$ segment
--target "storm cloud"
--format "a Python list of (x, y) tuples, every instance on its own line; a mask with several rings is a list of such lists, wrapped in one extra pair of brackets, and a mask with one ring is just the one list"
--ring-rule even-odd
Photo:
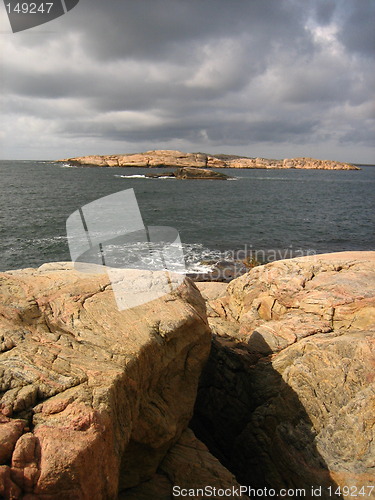
[(280, 158), (284, 157), (305, 156), (363, 163), (375, 163), (374, 144), (375, 133), (374, 116), (374, 37), (375, 3), (371, 0), (230, 0), (134, 0), (118, 1), (80, 0), (79, 4), (64, 16), (40, 27), (12, 34), (4, 9), (0, 12), (1, 46), (0, 52), (2, 121), (0, 150), (2, 158), (53, 159), (90, 154), (126, 153), (152, 149), (176, 149)]

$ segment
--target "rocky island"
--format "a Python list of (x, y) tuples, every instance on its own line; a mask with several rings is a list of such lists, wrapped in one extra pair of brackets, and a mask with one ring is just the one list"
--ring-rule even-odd
[(170, 150), (154, 150), (149, 152), (130, 154), (106, 155), (95, 155), (64, 159), (59, 161), (78, 166), (123, 167), (144, 167), (148, 168), (169, 167), (182, 168), (180, 167), (199, 168), (243, 168), (247, 169), (251, 168), (264, 169), (313, 169), (336, 170), (359, 170), (359, 168), (351, 164), (327, 160), (322, 160), (310, 158), (296, 158), (279, 160), (262, 158), (251, 158), (232, 155), (212, 155), (204, 153), (185, 153), (180, 151)]
[[(332, 493), (345, 485), (363, 492), (362, 498), (372, 498), (375, 435), (374, 418), (375, 252), (347, 252), (296, 258), (259, 266), (229, 283), (194, 283), (188, 278), (172, 293), (143, 305), (119, 312), (107, 274), (81, 274), (68, 263), (50, 263), (37, 268), (0, 273), (0, 497), (5, 499), (172, 500), (174, 487), (193, 489), (208, 485), (223, 490), (251, 484), (253, 488), (305, 488), (304, 498), (312, 498), (311, 485), (321, 488), (320, 499), (346, 498)], [(129, 270), (129, 277), (136, 279), (141, 270)]]

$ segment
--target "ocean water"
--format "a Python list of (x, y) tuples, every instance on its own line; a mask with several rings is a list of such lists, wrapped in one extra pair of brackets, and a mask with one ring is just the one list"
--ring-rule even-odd
[[(0, 231), (1, 241), (0, 270), (40, 266), (43, 262), (71, 260), (66, 233), (66, 219), (75, 211), (84, 205), (100, 198), (133, 187), (145, 226), (170, 226), (176, 229), (180, 236), (188, 269), (203, 270), (209, 261), (230, 258), (236, 253), (262, 255), (272, 259), (312, 253), (319, 253), (349, 250), (375, 250), (375, 167), (364, 167), (358, 171), (291, 170), (220, 170), (235, 178), (230, 181), (204, 180), (148, 179), (143, 176), (149, 169), (135, 168), (72, 167), (61, 163), (37, 161), (0, 161), (0, 173), (2, 185), (0, 200)], [(127, 217), (125, 213), (114, 213), (115, 218)]]

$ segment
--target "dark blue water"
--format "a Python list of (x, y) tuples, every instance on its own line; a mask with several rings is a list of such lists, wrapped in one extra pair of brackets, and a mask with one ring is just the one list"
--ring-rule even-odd
[(101, 197), (130, 188), (134, 188), (145, 225), (172, 226), (179, 231), (188, 262), (219, 257), (221, 251), (242, 250), (269, 250), (318, 253), (347, 250), (375, 250), (375, 167), (365, 167), (360, 171), (286, 170), (222, 170), (227, 174), (236, 176), (236, 180), (225, 181), (127, 178), (123, 175), (142, 175), (150, 170), (134, 168), (68, 168), (59, 163), (27, 161), (0, 161), (0, 172), (2, 186), (0, 202), (1, 270), (37, 266), (48, 261), (70, 260), (65, 224), (69, 215), (84, 205)]

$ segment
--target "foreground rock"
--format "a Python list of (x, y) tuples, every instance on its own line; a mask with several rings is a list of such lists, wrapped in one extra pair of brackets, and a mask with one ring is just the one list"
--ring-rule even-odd
[(292, 168), (301, 169), (318, 169), (341, 170), (359, 170), (359, 168), (350, 164), (328, 160), (321, 160), (305, 157), (280, 160), (272, 160), (264, 158), (250, 158), (231, 155), (210, 155), (203, 153), (185, 153), (180, 151), (170, 150), (154, 150), (143, 153), (118, 155), (95, 155), (80, 157), (70, 158), (58, 161), (67, 162), (72, 165), (85, 166), (126, 167), (172, 167), (183, 168), (187, 167), (200, 168), (239, 168), (288, 169)]
[(374, 485), (375, 415), (375, 252), (346, 252), (285, 260), (258, 267), (230, 283), (224, 296), (220, 288), (215, 299), (214, 284), (206, 295), (208, 299), (209, 322), (215, 334), (212, 351), (200, 387), (193, 426), (197, 434), (235, 475), (240, 482), (260, 488), (304, 488), (310, 498), (312, 485), (323, 486), (321, 498), (330, 499), (337, 487), (349, 486), (362, 491), (364, 498), (373, 498), (374, 494), (367, 486)]
[[(195, 286), (188, 279), (172, 293), (145, 305), (123, 311), (117, 309), (107, 275), (81, 274), (63, 265), (54, 264), (32, 269), (0, 274), (1, 293), (0, 304), (0, 498), (93, 499), (116, 499), (118, 491), (132, 488), (153, 477), (169, 449), (176, 443), (191, 419), (199, 375), (208, 355), (211, 337), (206, 320), (204, 301)], [(140, 280), (142, 271), (130, 271), (131, 277), (138, 273)]]
[(175, 172), (168, 172), (147, 174), (146, 177), (154, 178), (171, 177), (179, 179), (191, 179), (226, 180), (230, 178), (230, 177), (220, 172), (213, 171), (213, 170), (194, 167), (185, 167), (177, 169)]
[[(157, 472), (152, 479), (120, 495), (119, 500), (169, 500), (173, 498), (186, 496), (193, 497), (193, 494), (186, 494), (194, 491), (198, 493), (194, 498), (198, 499), (210, 497), (214, 499), (223, 498), (223, 491), (227, 492), (224, 498), (238, 498), (244, 500), (249, 498), (245, 495), (240, 495), (240, 486), (233, 475), (215, 458), (210, 454), (206, 446), (196, 438), (191, 430), (187, 429), (176, 444), (172, 447), (159, 467)], [(198, 490), (203, 490), (208, 487), (205, 495), (200, 495)], [(235, 494), (230, 495), (231, 491)]]

